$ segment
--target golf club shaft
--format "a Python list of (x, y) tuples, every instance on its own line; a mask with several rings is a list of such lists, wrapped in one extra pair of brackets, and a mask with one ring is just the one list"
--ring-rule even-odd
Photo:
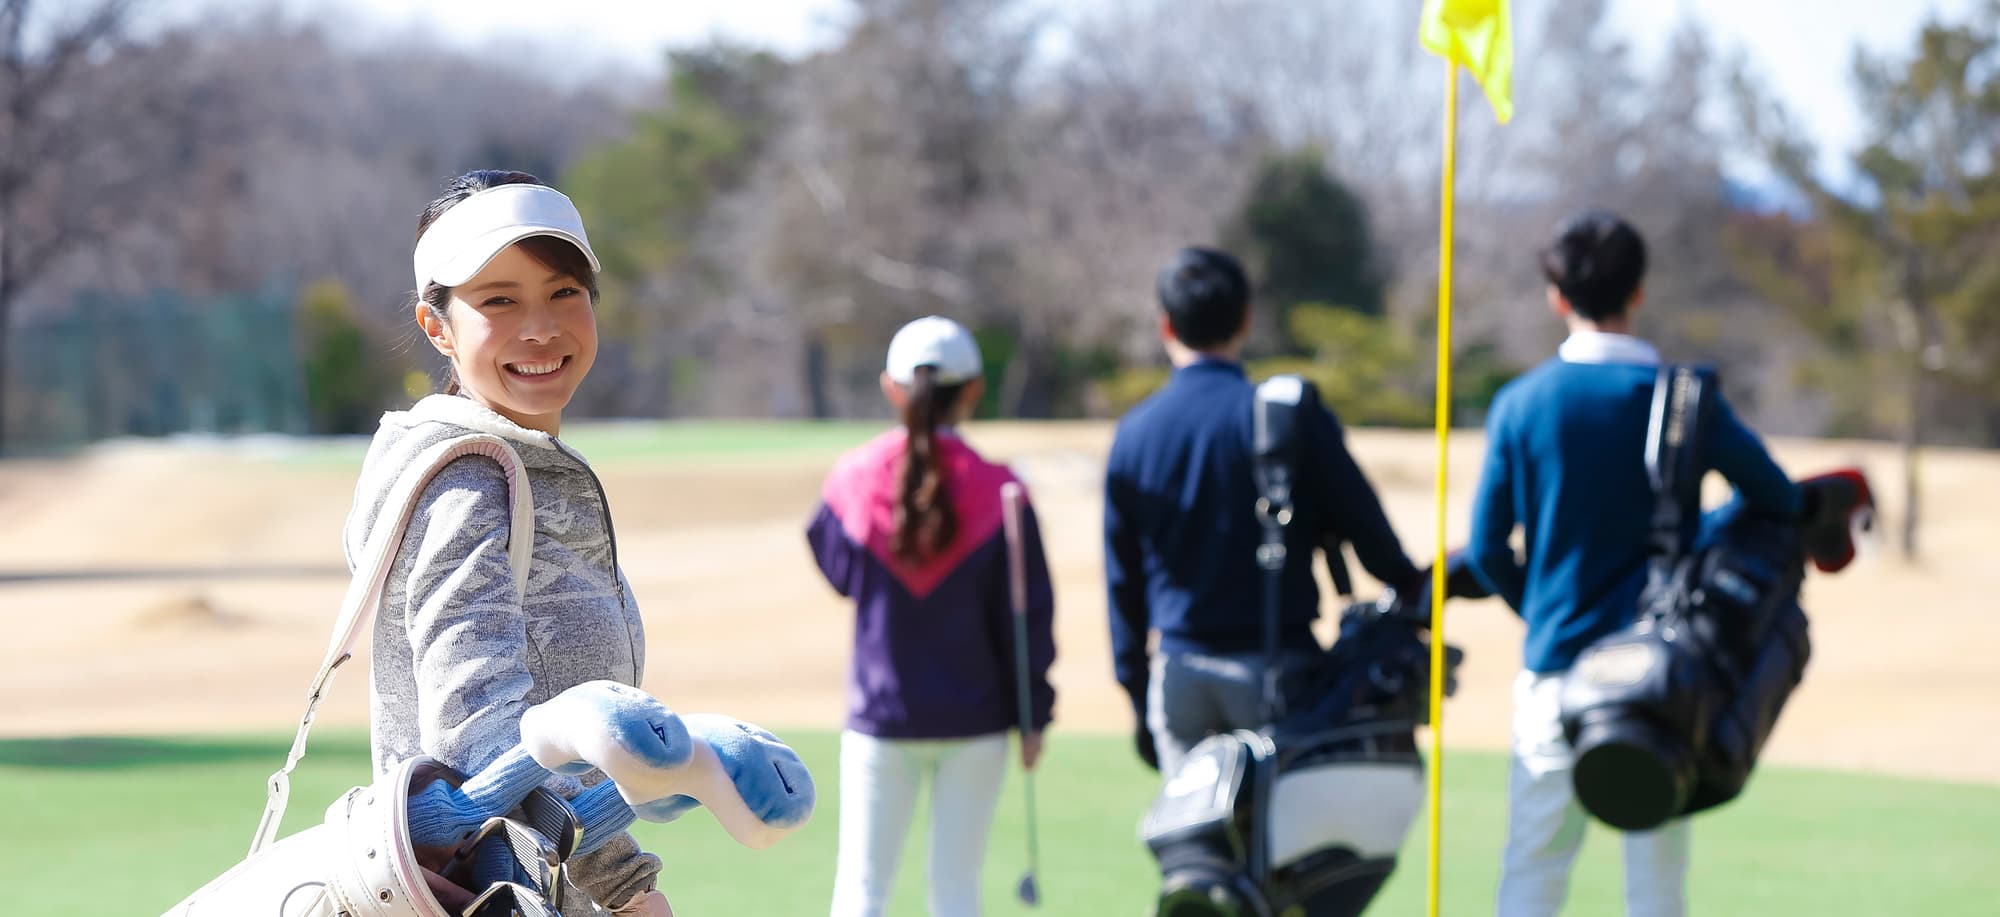
[[(1026, 611), (1026, 578), (1022, 523), (1023, 490), (1018, 483), (1009, 482), (1002, 487), (1003, 525), (1008, 555), (1016, 669), (1017, 703), (1020, 719), (1021, 741), (1025, 744), (1033, 732), (1030, 705), (1027, 616)], [(1032, 769), (1026, 768), (1024, 763), (1024, 784), (1028, 816), (1027, 824), (1029, 872), (1032, 877), (1037, 865), (1037, 841)]]
[(1030, 876), (1035, 873), (1038, 862), (1037, 828), (1035, 814), (1036, 810), (1033, 771), (1028, 769), (1024, 773), (1024, 788), (1028, 815), (1027, 826), (1028, 861)]
[[(1019, 611), (1019, 598), (1014, 620), (1017, 666), (1017, 681), (1020, 686), (1017, 692), (1021, 714), (1021, 738), (1025, 744), (1031, 731), (1031, 719), (1029, 709), (1028, 668), (1026, 646), (1027, 639), (1026, 616)], [(1024, 787), (1028, 814), (1027, 827), (1029, 869), (1032, 874), (1038, 864), (1033, 769), (1024, 767)]]

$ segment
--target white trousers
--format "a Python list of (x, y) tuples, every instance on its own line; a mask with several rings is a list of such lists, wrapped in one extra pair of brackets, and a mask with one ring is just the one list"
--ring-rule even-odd
[[(1573, 753), (1560, 731), (1560, 673), (1540, 675), (1523, 670), (1515, 680), (1512, 764), (1509, 788), (1509, 833), (1504, 854), (1497, 910), (1499, 917), (1554, 917), (1565, 901), (1569, 874), (1582, 843), (1588, 817), (1574, 798), (1572, 782)], [(1687, 819), (1676, 819), (1652, 831), (1624, 834), (1625, 896), (1627, 917), (1682, 917), (1686, 912), (1685, 881), (1691, 845)]]
[(840, 763), (839, 842), (831, 917), (877, 917), (885, 912), (921, 783), (928, 777), (932, 787), (928, 856), (928, 906), (932, 917), (976, 917), (980, 912), (981, 868), (988, 834), (1004, 776), (1009, 745), (1006, 733), (952, 740), (889, 740), (848, 731), (842, 733)]

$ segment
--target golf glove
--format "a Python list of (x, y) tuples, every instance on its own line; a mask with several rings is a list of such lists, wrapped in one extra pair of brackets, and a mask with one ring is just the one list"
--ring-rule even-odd
[(1136, 750), (1141, 761), (1150, 769), (1156, 771), (1160, 769), (1158, 754), (1153, 735), (1143, 722), (1137, 726), (1134, 737)]
[(634, 896), (624, 904), (612, 910), (614, 917), (672, 917), (672, 909), (664, 895), (655, 889)]

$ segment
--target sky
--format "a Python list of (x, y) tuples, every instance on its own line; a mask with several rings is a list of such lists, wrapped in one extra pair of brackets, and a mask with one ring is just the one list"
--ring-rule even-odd
[[(624, 68), (644, 73), (657, 70), (663, 48), (725, 35), (797, 54), (836, 40), (846, 2), (837, 0), (207, 0), (211, 6), (234, 10), (276, 6), (297, 15), (328, 16), (359, 31), (421, 29), (451, 36), (468, 46), (492, 46), (540, 32), (545, 50), (551, 21), (581, 33), (595, 53)], [(1613, 0), (1613, 22), (1627, 34), (1643, 62), (1657, 53), (1675, 24), (1686, 16), (1703, 22), (1722, 49), (1743, 48), (1777, 95), (1819, 140), (1822, 171), (1839, 178), (1839, 152), (1857, 139), (1860, 117), (1852, 102), (1848, 73), (1856, 43), (1878, 52), (1906, 50), (1917, 29), (1933, 12), (1962, 18), (1978, 0)], [(1303, 2), (1390, 2), (1386, 0), (1299, 0)]]
[(1794, 115), (1817, 137), (1824, 171), (1838, 151), (1852, 147), (1859, 135), (1862, 119), (1852, 100), (1851, 69), (1856, 44), (1876, 53), (1906, 54), (1923, 23), (1937, 15), (1960, 21), (1974, 9), (1976, 0), (1614, 0), (1614, 19), (1629, 33), (1636, 50), (1656, 52), (1675, 24), (1687, 17), (1702, 22), (1722, 49), (1744, 48), (1753, 68)]

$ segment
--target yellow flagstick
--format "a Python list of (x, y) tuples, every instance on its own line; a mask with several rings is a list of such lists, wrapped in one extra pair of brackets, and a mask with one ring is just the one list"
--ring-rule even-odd
[(1419, 32), (1420, 44), (1447, 61), (1447, 88), (1444, 115), (1436, 391), (1436, 536), (1432, 583), (1429, 704), (1432, 756), (1429, 774), (1428, 915), (1438, 917), (1440, 903), (1443, 761), (1443, 699), (1445, 680), (1445, 645), (1443, 619), (1446, 577), (1446, 498), (1451, 389), (1451, 354), (1452, 268), (1458, 66), (1464, 63), (1484, 90), (1499, 123), (1510, 121), (1513, 110), (1511, 91), (1512, 50), (1510, 0), (1425, 0)]
[(1456, 114), (1458, 74), (1456, 61), (1448, 60), (1443, 145), (1441, 239), (1437, 342), (1436, 415), (1436, 537), (1432, 563), (1429, 712), (1432, 752), (1428, 791), (1429, 817), (1427, 895), (1429, 917), (1438, 917), (1440, 905), (1443, 746), (1442, 712), (1445, 678), (1445, 647), (1443, 612), (1446, 578), (1446, 502), (1451, 383), (1451, 307)]

